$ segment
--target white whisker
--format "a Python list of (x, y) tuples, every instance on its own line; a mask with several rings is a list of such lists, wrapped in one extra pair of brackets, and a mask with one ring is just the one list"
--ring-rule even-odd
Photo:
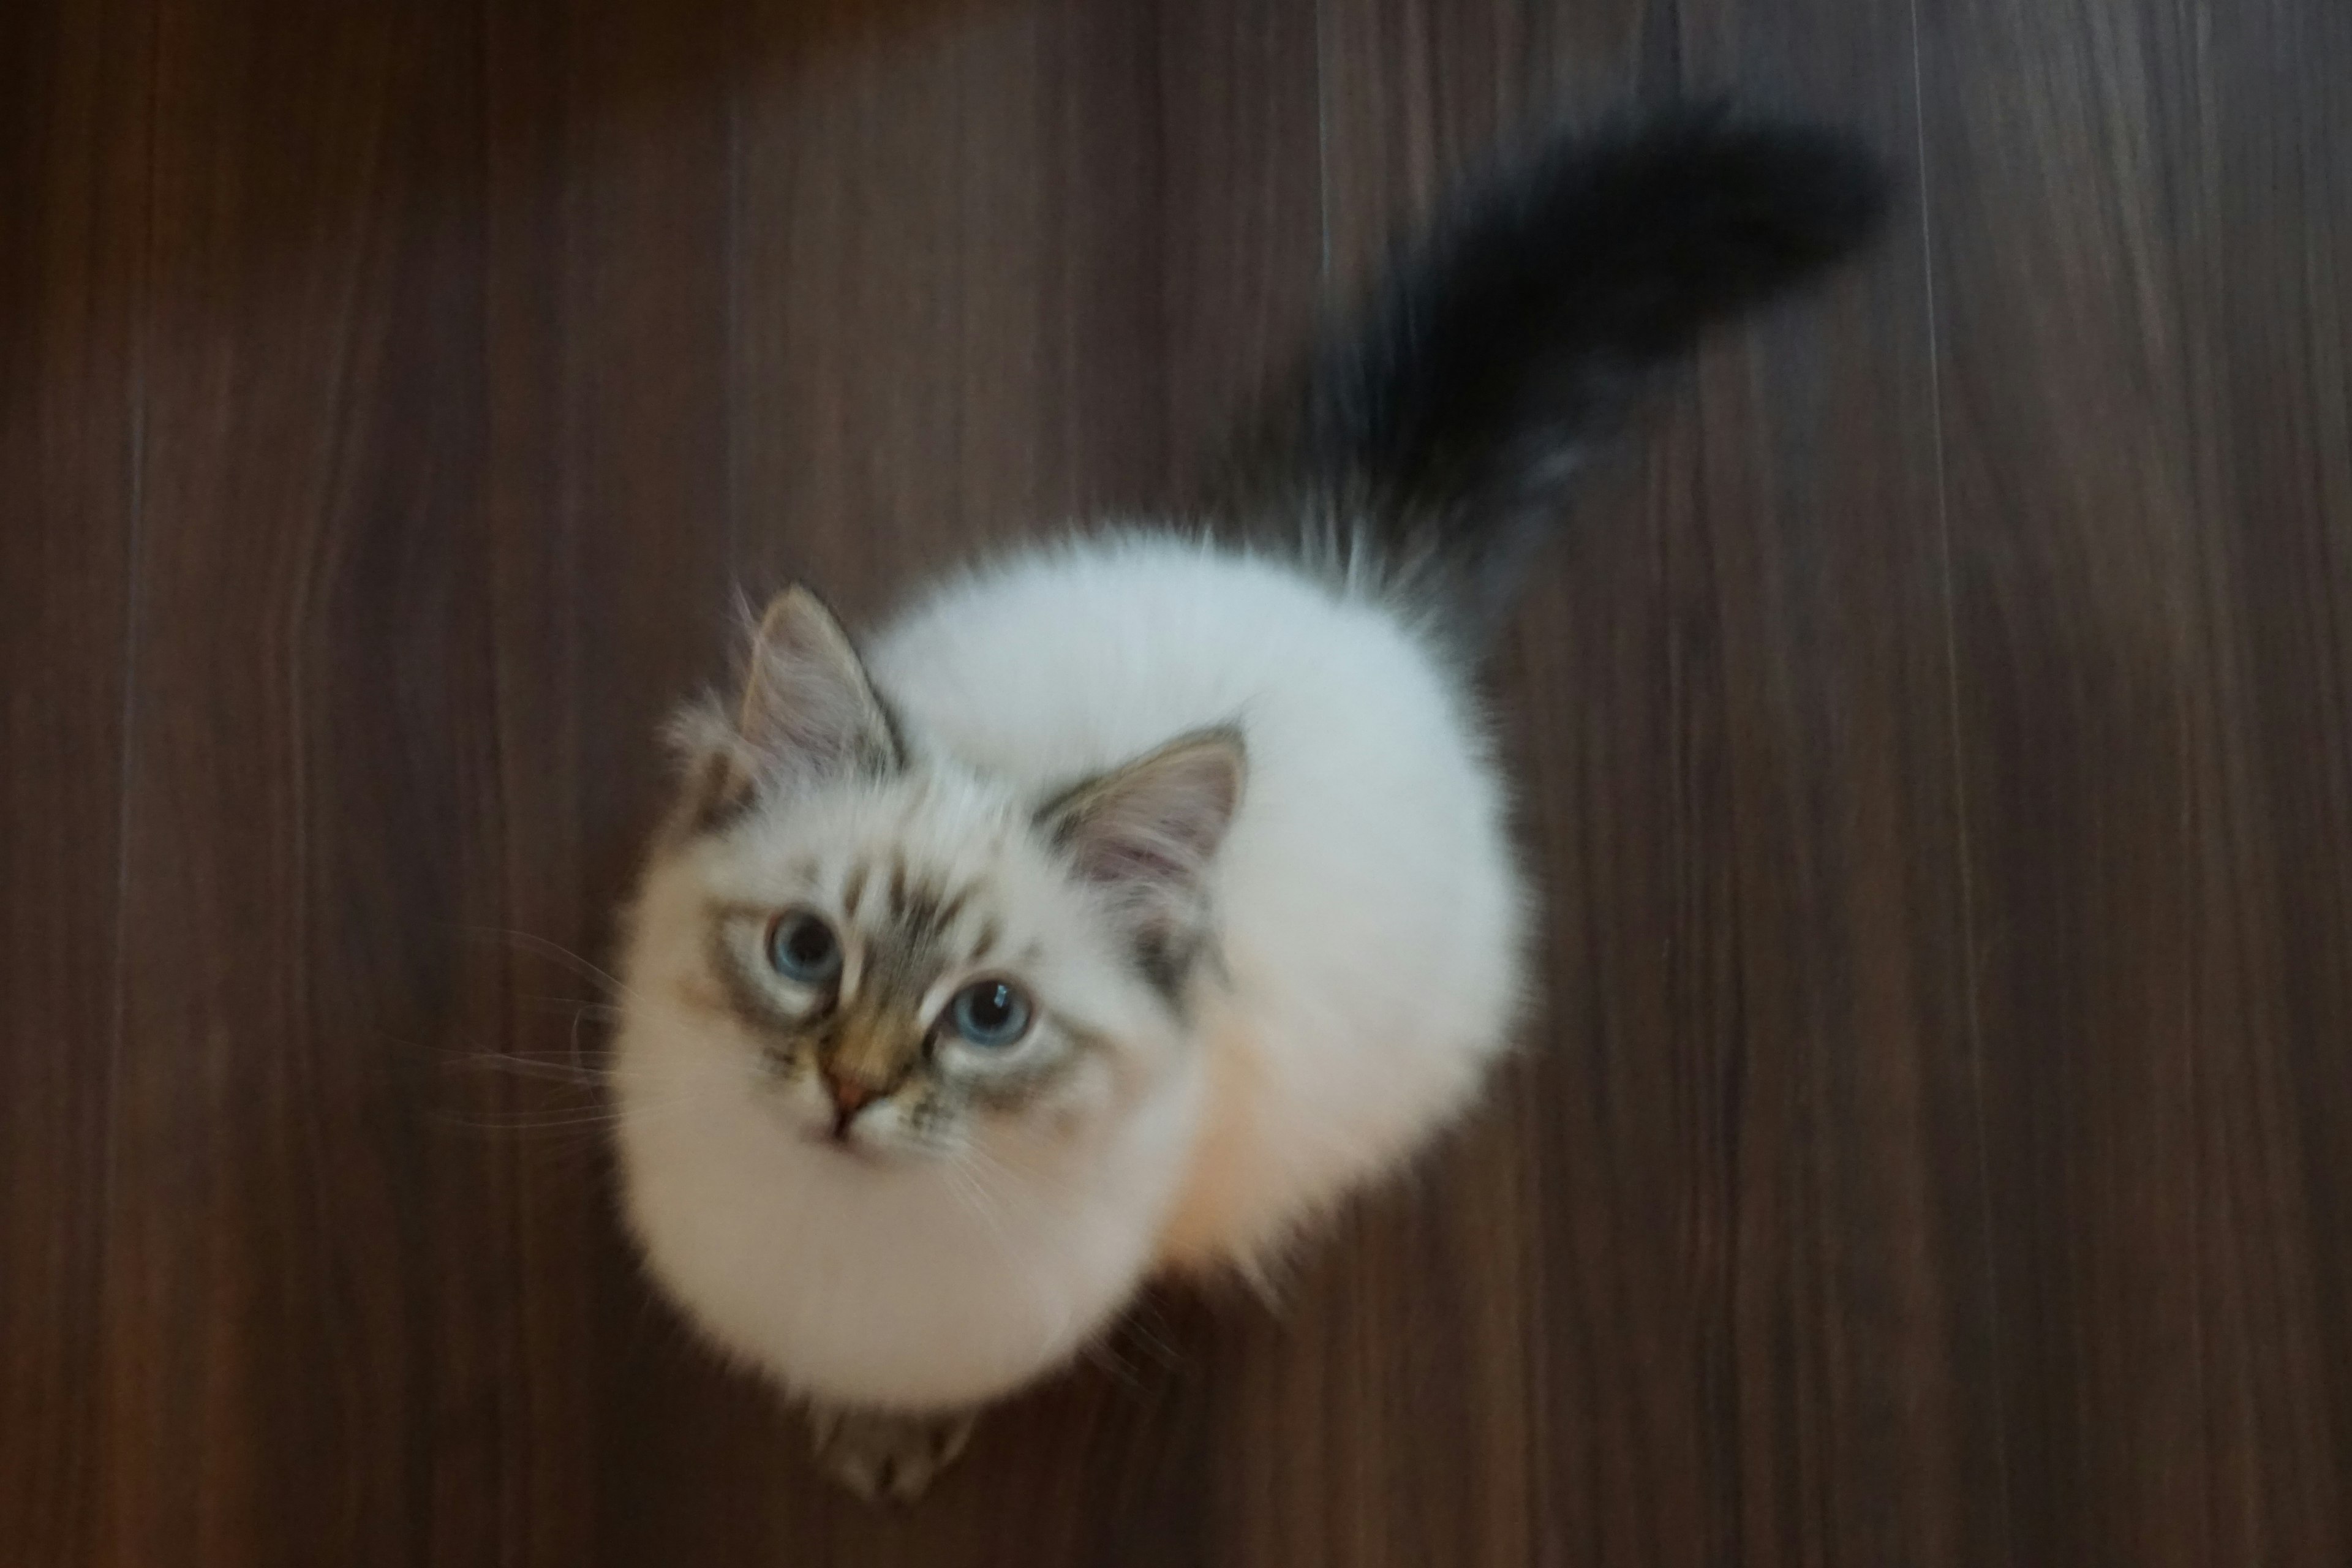
[(533, 933), (509, 928), (460, 926), (458, 931), (473, 939), (506, 942), (522, 950), (563, 964), (579, 975), (608, 989), (616, 998), (632, 999), (631, 989), (609, 971), (559, 943)]

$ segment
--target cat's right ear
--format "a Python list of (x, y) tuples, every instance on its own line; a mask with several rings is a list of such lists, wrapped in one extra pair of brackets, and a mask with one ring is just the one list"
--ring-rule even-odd
[(828, 777), (849, 772), (887, 773), (902, 765), (902, 752), (891, 721), (847, 636), (829, 610), (808, 589), (793, 584), (772, 599), (756, 626), (730, 742), (710, 780), (705, 815), (730, 811), (765, 785)]

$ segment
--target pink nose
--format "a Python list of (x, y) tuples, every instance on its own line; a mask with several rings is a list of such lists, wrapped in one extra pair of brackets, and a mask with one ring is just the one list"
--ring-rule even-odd
[(836, 1110), (835, 1132), (837, 1137), (845, 1134), (848, 1125), (860, 1110), (878, 1097), (878, 1091), (865, 1080), (827, 1070), (825, 1079)]

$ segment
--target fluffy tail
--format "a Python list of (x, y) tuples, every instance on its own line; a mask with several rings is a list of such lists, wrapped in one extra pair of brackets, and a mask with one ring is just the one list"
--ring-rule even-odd
[(1570, 475), (1628, 410), (1648, 373), (1683, 354), (1704, 331), (1802, 282), (1856, 250), (1872, 236), (1887, 201), (1879, 163), (1853, 139), (1822, 128), (1741, 121), (1712, 110), (1679, 112), (1594, 136), (1557, 134), (1457, 195), (1399, 258), (1349, 328), (1322, 342), (1247, 463), (1261, 518), (1266, 504), (1372, 549), (1391, 581), (1441, 594), (1466, 626), (1492, 626), (1532, 549), (1559, 520)]

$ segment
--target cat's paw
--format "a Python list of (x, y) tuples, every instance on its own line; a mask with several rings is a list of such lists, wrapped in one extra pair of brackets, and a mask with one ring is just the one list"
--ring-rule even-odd
[(963, 1450), (973, 1430), (977, 1415), (970, 1412), (925, 1416), (817, 1408), (810, 1413), (814, 1455), (820, 1468), (842, 1486), (869, 1502), (903, 1504), (914, 1501)]

